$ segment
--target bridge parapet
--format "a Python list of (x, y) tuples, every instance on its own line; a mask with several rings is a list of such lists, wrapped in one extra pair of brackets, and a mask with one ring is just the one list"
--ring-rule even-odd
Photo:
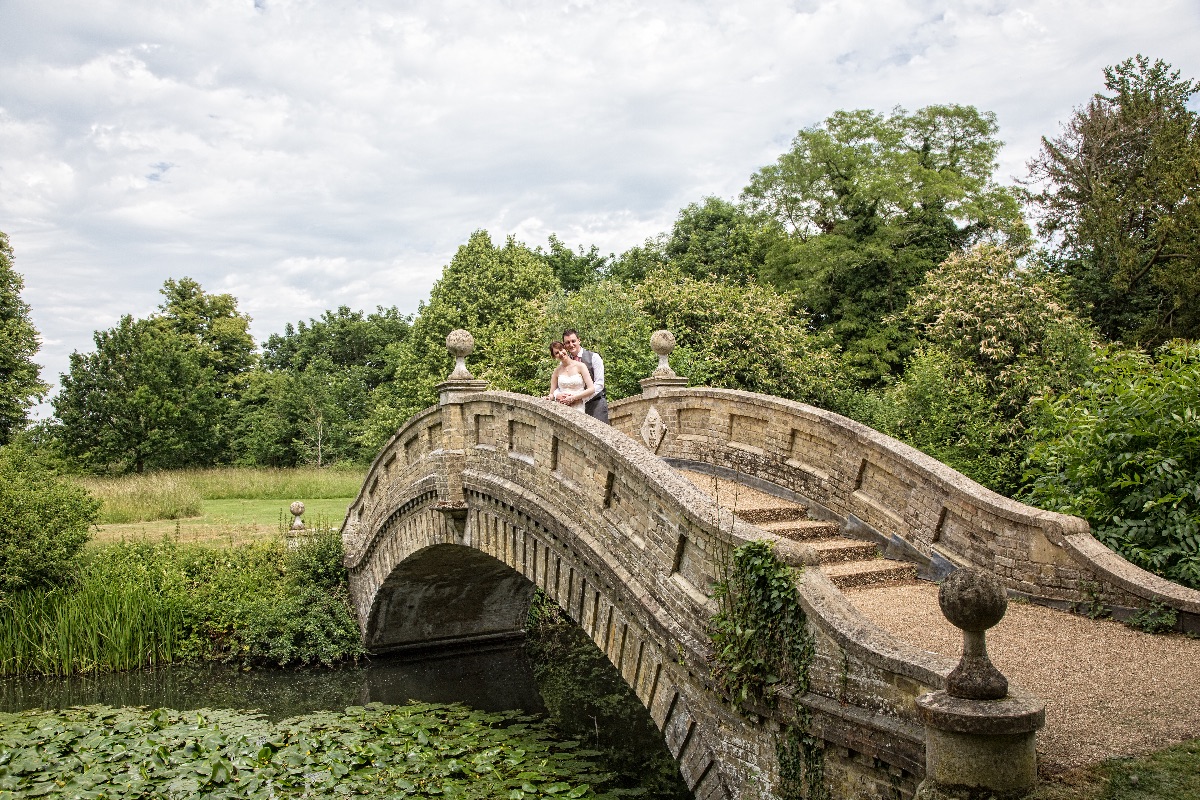
[(842, 521), (849, 533), (878, 540), (888, 555), (918, 561), (924, 577), (938, 579), (959, 566), (979, 567), (997, 575), (1009, 590), (1055, 606), (1100, 602), (1132, 609), (1159, 602), (1181, 612), (1186, 627), (1200, 630), (1200, 592), (1174, 584), (1136, 567), (1094, 539), (1084, 519), (1038, 509), (998, 495), (921, 452), (868, 427), (832, 412), (776, 397), (726, 389), (663, 387), (646, 394), (609, 404), (613, 425), (636, 438), (650, 417), (660, 431), (658, 442), (646, 444), (671, 464), (696, 467), (794, 495), (817, 513)]

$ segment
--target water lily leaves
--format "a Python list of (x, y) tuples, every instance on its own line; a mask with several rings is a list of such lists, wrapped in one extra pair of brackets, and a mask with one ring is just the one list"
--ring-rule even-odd
[(591, 751), (580, 750), (577, 742), (556, 743), (550, 728), (524, 715), (477, 712), (459, 705), (412, 704), (398, 707), (372, 704), (347, 708), (346, 713), (320, 712), (271, 724), (261, 714), (209, 709), (184, 713), (167, 709), (88, 707), (58, 711), (0, 714), (0, 797), (66, 796), (112, 800), (147, 796), (228, 798), (341, 797), (354, 796), (468, 798), (600, 798), (592, 788), (607, 778)]

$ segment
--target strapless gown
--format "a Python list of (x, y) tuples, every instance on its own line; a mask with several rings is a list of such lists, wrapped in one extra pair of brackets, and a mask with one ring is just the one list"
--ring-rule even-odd
[[(574, 394), (585, 390), (585, 384), (582, 376), (577, 373), (561, 374), (558, 380), (558, 388), (555, 395), (557, 397), (563, 394)], [(569, 407), (583, 411), (585, 406), (585, 402), (578, 402)]]

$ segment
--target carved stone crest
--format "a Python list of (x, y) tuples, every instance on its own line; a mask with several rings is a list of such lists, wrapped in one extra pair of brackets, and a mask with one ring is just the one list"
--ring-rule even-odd
[(652, 452), (656, 452), (665, 437), (666, 425), (656, 407), (652, 406), (649, 411), (640, 429), (641, 436), (646, 445)]

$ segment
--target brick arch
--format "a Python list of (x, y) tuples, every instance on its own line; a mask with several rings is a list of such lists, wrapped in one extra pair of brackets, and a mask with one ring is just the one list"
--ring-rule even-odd
[(678, 649), (672, 646), (670, 629), (644, 601), (649, 594), (587, 545), (588, 535), (568, 517), (555, 513), (556, 502), (514, 496), (511, 488), (478, 476), (464, 481), (465, 513), (449, 514), (437, 508), (436, 493), (419, 492), (386, 517), (383, 536), (359, 571), (381, 576), (364, 619), (364, 641), (372, 652), (455, 644), (491, 642), (522, 635), (534, 588), (540, 588), (589, 636), (643, 703), (678, 763), (683, 780), (698, 798), (726, 798), (732, 795), (709, 740), (717, 731), (705, 731), (706, 719), (692, 709), (714, 702), (692, 684), (697, 677), (679, 664)]

